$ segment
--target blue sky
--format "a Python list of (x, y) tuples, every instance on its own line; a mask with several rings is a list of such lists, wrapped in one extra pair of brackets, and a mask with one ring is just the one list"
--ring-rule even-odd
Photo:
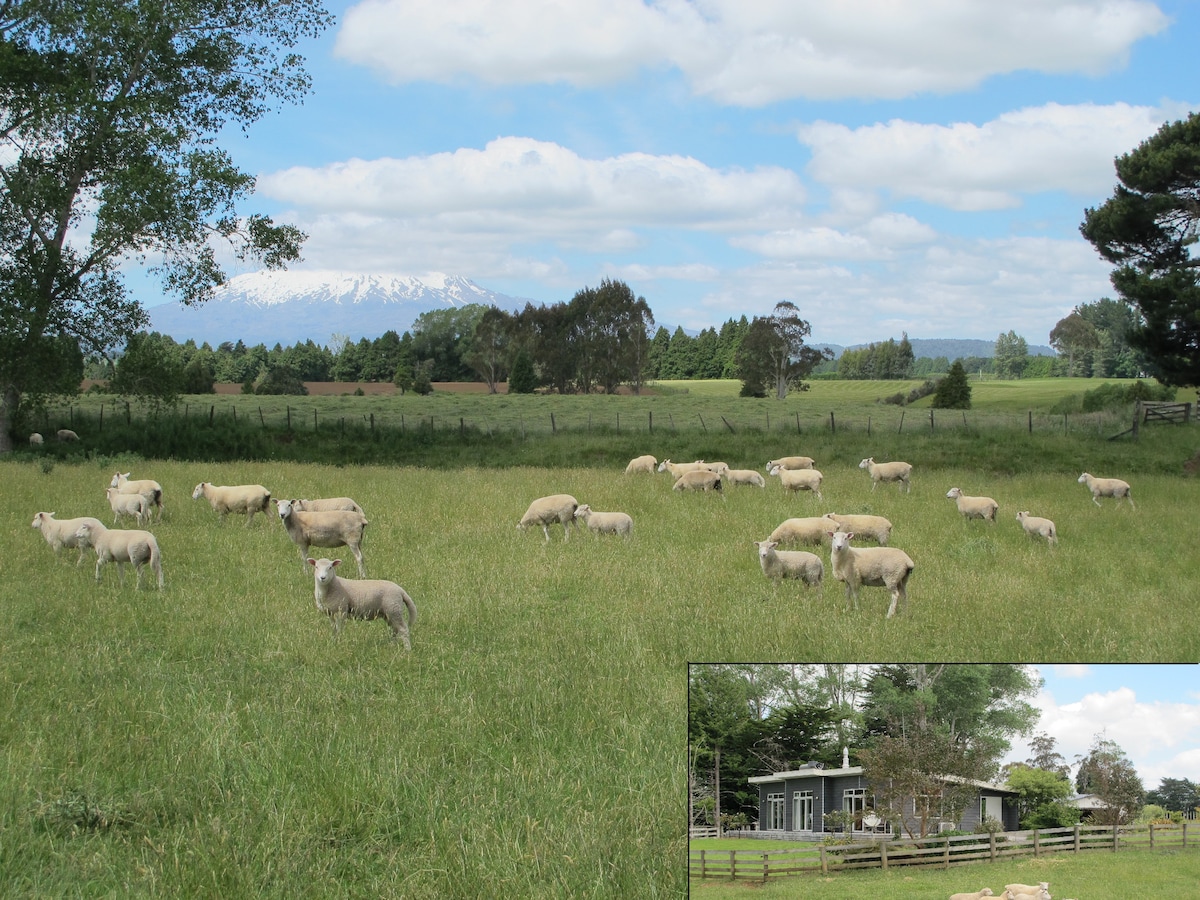
[[(259, 178), (252, 207), (299, 225), (310, 234), (302, 267), (411, 275), (439, 272), (463, 276), (493, 290), (546, 303), (568, 300), (577, 290), (616, 277), (646, 298), (659, 322), (697, 330), (735, 317), (767, 314), (779, 299), (796, 302), (816, 341), (851, 344), (897, 336), (994, 338), (1011, 329), (1038, 345), (1073, 307), (1111, 294), (1107, 266), (1077, 232), (1085, 208), (1103, 203), (1114, 187), (1112, 159), (1198, 106), (1194, 49), (1200, 34), (1200, 3), (1133, 0), (950, 0), (903, 5), (887, 0), (505, 0), (369, 0), (330, 4), (338, 23), (319, 40), (303, 45), (315, 90), (302, 106), (285, 108), (222, 141), (239, 165)], [(163, 300), (136, 276), (132, 283), (147, 306)]]

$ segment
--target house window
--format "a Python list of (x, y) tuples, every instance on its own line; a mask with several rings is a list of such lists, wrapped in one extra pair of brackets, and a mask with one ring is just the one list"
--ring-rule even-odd
[(855, 832), (886, 833), (890, 831), (890, 824), (875, 816), (871, 808), (872, 804), (868, 804), (865, 788), (843, 790), (843, 810), (851, 821), (851, 830)]
[(1003, 823), (1002, 798), (998, 797), (981, 796), (980, 801), (980, 824), (984, 823), (989, 817), (999, 822)]
[(784, 793), (767, 794), (767, 830), (783, 830), (785, 826), (784, 823)]
[(798, 791), (793, 794), (793, 830), (812, 831), (813, 827), (814, 801), (812, 791)]

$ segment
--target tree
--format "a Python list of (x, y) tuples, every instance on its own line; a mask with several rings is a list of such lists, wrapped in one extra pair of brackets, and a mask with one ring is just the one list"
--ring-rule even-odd
[(1165, 777), (1161, 779), (1159, 787), (1147, 793), (1147, 801), (1161, 806), (1170, 811), (1186, 812), (1200, 808), (1200, 786), (1186, 778), (1178, 779)]
[(1067, 777), (1057, 772), (1021, 765), (1017, 765), (1008, 775), (1007, 786), (1018, 793), (1018, 808), (1021, 827), (1026, 829), (1052, 827), (1060, 827), (1061, 820), (1074, 818), (1073, 824), (1079, 820), (1079, 810), (1061, 803), (1071, 792), (1071, 782)]
[(285, 364), (270, 367), (254, 387), (254, 393), (261, 395), (307, 395), (308, 391), (299, 374), (294, 368)]
[(518, 351), (514, 359), (508, 382), (508, 389), (510, 393), (522, 393), (531, 394), (535, 392), (538, 382), (531, 357), (524, 349)]
[(479, 319), (465, 355), (465, 360), (484, 380), (488, 387), (489, 393), (496, 394), (498, 382), (502, 380), (504, 361), (507, 352), (512, 317), (506, 312), (495, 307), (489, 307)]
[(131, 335), (123, 353), (115, 365), (115, 372), (109, 386), (114, 393), (129, 397), (134, 397), (155, 406), (175, 403), (184, 385), (184, 367), (168, 350), (163, 338), (156, 333), (139, 332)]
[(965, 369), (961, 360), (955, 360), (946, 376), (939, 381), (931, 405), (934, 409), (971, 409), (971, 389)]
[(994, 368), (997, 375), (1002, 378), (1020, 378), (1027, 362), (1028, 348), (1026, 340), (1011, 330), (1006, 334), (1002, 333), (997, 338), (994, 351)]
[(473, 303), (457, 308), (432, 310), (421, 313), (414, 322), (411, 330), (413, 341), (413, 350), (418, 360), (431, 360), (433, 364), (430, 374), (430, 381), (454, 382), (470, 380), (475, 374), (464, 359), (478, 323), (489, 307)]
[[(1071, 376), (1080, 374), (1076, 368), (1076, 356), (1098, 349), (1101, 344), (1099, 335), (1094, 325), (1077, 312), (1073, 312), (1056, 323), (1049, 336), (1051, 346), (1061, 354), (1066, 353), (1068, 358), (1066, 375)], [(1087, 374), (1090, 374), (1090, 363), (1087, 367)]]
[(1118, 180), (1113, 196), (1098, 208), (1088, 208), (1080, 230), (1105, 260), (1115, 265), (1110, 279), (1118, 294), (1136, 310), (1138, 321), (1128, 335), (1130, 346), (1147, 357), (1160, 381), (1175, 386), (1200, 386), (1200, 260), (1193, 251), (1200, 225), (1200, 204), (1196, 203), (1200, 182), (1200, 116), (1193, 112), (1186, 119), (1164, 124), (1155, 135), (1114, 161)]
[(804, 341), (812, 331), (808, 322), (800, 318), (795, 304), (789, 301), (778, 302), (770, 316), (752, 321), (749, 330), (743, 339), (737, 355), (739, 375), (743, 382), (742, 395), (759, 396), (758, 389), (773, 391), (776, 398), (782, 400), (791, 389), (804, 390), (803, 378), (807, 377), (819, 362), (833, 357), (828, 350), (807, 346)]
[(1095, 794), (1106, 805), (1094, 813), (1093, 819), (1100, 824), (1118, 825), (1133, 821), (1144, 804), (1146, 797), (1144, 787), (1131, 762), (1117, 743), (1096, 735), (1090, 751), (1082, 760), (1076, 776), (1076, 788), (1079, 793)]
[(211, 237), (231, 241), (235, 255), (278, 268), (298, 258), (303, 233), (261, 215), (241, 216), (238, 206), (253, 191), (254, 179), (236, 168), (214, 140), (230, 126), (245, 129), (279, 102), (297, 102), (310, 87), (300, 56), (291, 50), (300, 38), (317, 36), (332, 20), (317, 0), (280, 4), (259, 0), (201, 0), (185, 4), (148, 0), (135, 6), (115, 0), (82, 0), (78, 3), (5, 2), (0, 10), (0, 180), (0, 368), (0, 453), (11, 449), (9, 424), (24, 394), (62, 388), (54, 362), (65, 338), (94, 354), (121, 345), (147, 323), (146, 312), (126, 291), (119, 268), (129, 257), (153, 260), (166, 290), (188, 304), (204, 302), (224, 278)]

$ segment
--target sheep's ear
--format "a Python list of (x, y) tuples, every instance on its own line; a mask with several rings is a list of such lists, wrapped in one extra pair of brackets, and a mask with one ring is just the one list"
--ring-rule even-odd
[(341, 558), (336, 558), (331, 561), (331, 566), (335, 567), (339, 566), (342, 562)]
[(307, 558), (306, 561), (307, 564), (312, 566), (315, 567), (317, 562), (316, 559), (312, 558)]

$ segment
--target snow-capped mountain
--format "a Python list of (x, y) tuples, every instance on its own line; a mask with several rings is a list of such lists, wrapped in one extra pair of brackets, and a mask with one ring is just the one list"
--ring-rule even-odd
[(215, 346), (224, 341), (242, 340), (246, 345), (280, 343), (286, 346), (310, 339), (319, 344), (327, 344), (334, 333), (354, 339), (374, 339), (389, 329), (403, 334), (424, 311), (476, 303), (495, 306), (512, 311), (523, 307), (526, 301), (491, 291), (465, 278), (438, 273), (420, 276), (374, 275), (324, 270), (316, 271), (264, 271), (234, 276), (216, 292), (214, 299), (196, 308), (170, 303), (149, 308), (152, 329), (181, 342), (189, 338)]

